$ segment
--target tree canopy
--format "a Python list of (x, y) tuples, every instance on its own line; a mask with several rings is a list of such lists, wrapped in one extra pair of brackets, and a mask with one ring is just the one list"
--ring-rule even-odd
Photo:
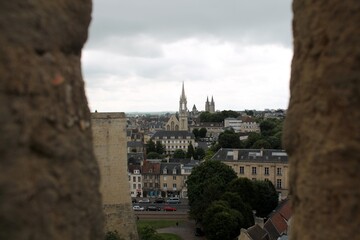
[(186, 153), (181, 149), (176, 149), (173, 155), (173, 158), (184, 159), (186, 157)]
[(193, 169), (187, 181), (188, 190), (189, 204), (191, 207), (190, 214), (197, 220), (201, 221), (204, 213), (208, 206), (214, 201), (220, 199), (221, 196), (228, 183), (238, 177), (232, 168), (219, 161), (208, 160)]
[(241, 114), (231, 110), (225, 110), (223, 111), (214, 113), (204, 112), (200, 114), (200, 121), (203, 122), (223, 122), (225, 118), (231, 117), (236, 118)]

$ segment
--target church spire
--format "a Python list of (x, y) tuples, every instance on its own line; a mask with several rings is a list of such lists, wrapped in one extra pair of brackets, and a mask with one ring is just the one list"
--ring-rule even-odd
[(186, 99), (184, 87), (184, 82), (182, 82), (182, 90), (181, 99)]

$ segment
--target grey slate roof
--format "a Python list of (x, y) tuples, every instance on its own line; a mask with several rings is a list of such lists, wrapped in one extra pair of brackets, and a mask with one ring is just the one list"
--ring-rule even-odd
[(153, 139), (157, 137), (160, 139), (164, 139), (162, 138), (167, 137), (169, 140), (171, 137), (175, 137), (175, 139), (186, 139), (186, 137), (194, 138), (194, 134), (190, 132), (186, 131), (157, 131), (152, 137)]
[[(160, 168), (160, 174), (163, 174), (165, 167), (167, 170), (167, 174), (165, 175), (180, 175), (181, 173), (181, 168), (180, 163), (161, 163)], [(174, 169), (176, 169), (176, 174), (173, 174)]]
[(212, 160), (228, 161), (245, 162), (265, 162), (284, 163), (288, 163), (288, 158), (287, 154), (285, 150), (269, 149), (234, 149), (222, 148), (213, 156)]
[(127, 147), (144, 147), (144, 144), (142, 142), (138, 141), (130, 141), (128, 142), (127, 143)]
[(257, 224), (255, 224), (255, 225), (247, 229), (247, 231), (252, 240), (266, 240), (268, 239), (267, 234), (268, 233)]

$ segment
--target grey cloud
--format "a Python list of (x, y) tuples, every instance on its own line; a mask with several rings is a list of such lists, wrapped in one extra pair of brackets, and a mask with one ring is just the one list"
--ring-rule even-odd
[(228, 0), (224, 1), (214, 0), (145, 0), (141, 1), (115, 0), (94, 0), (94, 6), (93, 21), (90, 30), (90, 41), (94, 42), (105, 39), (113, 35), (122, 36), (135, 36), (140, 33), (168, 41), (172, 41), (179, 38), (183, 38), (205, 34), (206, 35), (214, 35), (218, 38), (231, 38), (235, 41), (245, 38), (252, 42), (262, 43), (271, 41), (275, 43), (283, 44), (289, 46), (291, 43), (291, 0), (253, 0), (249, 1), (241, 0)]

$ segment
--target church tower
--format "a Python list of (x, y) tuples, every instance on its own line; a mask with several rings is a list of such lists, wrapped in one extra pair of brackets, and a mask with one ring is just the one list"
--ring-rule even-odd
[(210, 103), (208, 99), (208, 96), (207, 99), (205, 103), (205, 112), (210, 112)]
[(210, 107), (209, 111), (210, 110), (209, 112), (211, 113), (215, 113), (215, 103), (213, 97), (213, 95), (211, 100)]
[(182, 131), (188, 131), (188, 117), (187, 100), (185, 94), (184, 86), (184, 82), (183, 81), (182, 88), (182, 92), (180, 97), (179, 106), (179, 119), (180, 125), (179, 130)]

